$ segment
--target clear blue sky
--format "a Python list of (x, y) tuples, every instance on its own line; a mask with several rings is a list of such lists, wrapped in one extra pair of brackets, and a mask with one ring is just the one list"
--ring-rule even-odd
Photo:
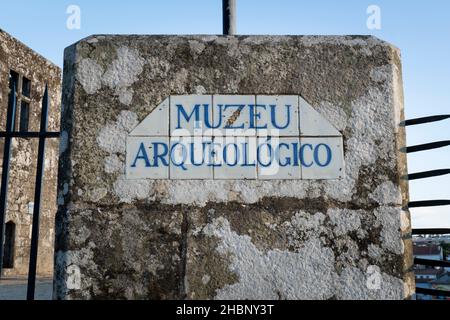
[[(314, 1), (290, 0), (238, 0), (238, 34), (371, 34), (394, 44), (402, 50), (403, 60), (406, 112), (407, 118), (438, 114), (450, 113), (450, 0), (371, 0), (318, 0)], [(221, 0), (129, 0), (125, 1), (89, 0), (27, 0), (23, 1), (2, 1), (0, 12), (0, 27), (57, 64), (62, 65), (63, 48), (88, 35), (101, 33), (174, 34), (221, 34)], [(409, 183), (411, 200), (434, 199), (450, 199), (450, 176)], [(410, 172), (450, 167), (450, 148), (409, 155), (409, 166)], [(450, 121), (438, 124), (426, 125), (408, 129), (408, 145), (450, 139)], [(412, 210), (414, 227), (450, 227), (450, 207)], [(68, 30), (66, 26), (66, 8), (73, 3), (81, 8), (81, 30)], [(366, 25), (368, 6), (374, 4), (381, 8), (381, 30), (369, 30)]]

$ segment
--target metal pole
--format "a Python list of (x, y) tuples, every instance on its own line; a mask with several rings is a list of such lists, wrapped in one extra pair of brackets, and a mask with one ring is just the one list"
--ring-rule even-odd
[(9, 97), (9, 100), (7, 114), (6, 131), (6, 135), (4, 143), (4, 149), (2, 169), (2, 174), (0, 194), (0, 280), (3, 273), (4, 239), (5, 235), (5, 222), (7, 205), (7, 201), (9, 177), (9, 171), (11, 151), (11, 145), (12, 139), (11, 134), (14, 129), (15, 116), (16, 108), (16, 98), (15, 94), (16, 90), (16, 85), (13, 83)]
[(34, 300), (36, 275), (37, 259), (38, 250), (39, 232), (40, 210), (41, 198), (43, 181), (45, 153), (46, 134), (47, 130), (49, 101), (48, 96), (48, 88), (46, 86), (42, 104), (40, 130), (41, 136), (39, 137), (38, 156), (35, 188), (34, 205), (33, 214), (32, 235), (30, 253), (30, 255), (27, 295), (27, 300)]
[(235, 35), (236, 33), (236, 0), (223, 0), (223, 34), (226, 35)]

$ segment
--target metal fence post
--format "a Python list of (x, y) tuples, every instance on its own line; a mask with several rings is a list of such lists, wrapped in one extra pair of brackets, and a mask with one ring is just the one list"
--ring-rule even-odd
[(235, 35), (236, 33), (236, 0), (223, 0), (223, 34), (226, 35)]
[(40, 208), (42, 191), (45, 160), (45, 149), (47, 129), (49, 101), (48, 96), (48, 87), (46, 86), (42, 104), (41, 116), (40, 131), (38, 150), (38, 156), (36, 177), (34, 201), (31, 244), (28, 280), (27, 296), (27, 300), (34, 300), (36, 275), (37, 260), (39, 237)]

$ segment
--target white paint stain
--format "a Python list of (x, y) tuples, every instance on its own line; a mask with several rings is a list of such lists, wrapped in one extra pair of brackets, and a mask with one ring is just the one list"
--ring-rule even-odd
[(124, 167), (123, 163), (120, 159), (116, 154), (113, 154), (106, 157), (104, 162), (105, 172), (109, 174), (120, 172), (124, 173)]
[(152, 185), (151, 181), (147, 180), (127, 180), (124, 175), (120, 175), (116, 181), (113, 186), (114, 192), (119, 198), (120, 202), (127, 203), (131, 203), (135, 200), (139, 200), (146, 199), (150, 191)]
[(126, 137), (129, 132), (138, 124), (137, 116), (134, 112), (128, 111), (122, 111), (118, 117), (116, 123), (108, 123), (105, 127), (101, 128), (97, 137), (97, 143), (99, 144), (100, 148), (112, 154), (115, 153), (125, 154), (126, 148)]
[[(239, 235), (231, 229), (229, 221), (220, 216), (202, 229), (205, 235), (218, 238), (220, 241), (216, 249), (219, 253), (231, 259), (229, 270), (237, 275), (239, 279), (236, 283), (226, 286), (216, 291), (216, 299), (328, 299), (332, 297), (343, 300), (350, 299), (362, 300), (367, 299), (404, 299), (404, 284), (402, 280), (383, 273), (379, 274), (379, 287), (375, 288), (367, 285), (370, 279), (370, 274), (356, 267), (348, 266), (339, 273), (335, 268), (335, 257), (331, 249), (323, 246), (317, 235), (310, 238), (299, 248), (294, 251), (269, 250), (265, 252), (256, 247), (248, 235)], [(310, 227), (316, 228), (321, 222), (321, 216), (308, 222)]]
[(131, 89), (126, 89), (129, 87), (136, 81), (138, 76), (142, 73), (145, 62), (136, 49), (125, 47), (121, 47), (117, 49), (117, 59), (113, 61), (104, 74), (102, 79), (104, 84), (110, 88), (114, 89), (120, 100), (123, 104), (128, 105), (131, 103), (133, 93)]
[(80, 82), (87, 94), (95, 94), (102, 86), (102, 78), (103, 70), (101, 66), (95, 61), (89, 58), (85, 58), (80, 61), (78, 65), (78, 69), (76, 75), (76, 79)]
[(361, 226), (360, 215), (364, 215), (366, 213), (362, 210), (356, 211), (346, 209), (342, 209), (332, 208), (334, 209), (329, 209), (327, 213), (330, 218), (331, 223), (334, 225), (334, 232), (336, 236), (341, 236), (349, 233), (350, 232), (358, 230)]
[(81, 289), (81, 277), (80, 268), (75, 265), (71, 265), (67, 267), (67, 280), (66, 284), (68, 290), (77, 290)]
[(333, 283), (337, 282), (338, 277), (334, 270), (334, 256), (331, 249), (323, 247), (317, 239), (307, 242), (304, 247), (296, 252), (273, 250), (262, 252), (251, 241), (250, 236), (241, 236), (231, 230), (229, 222), (223, 218), (218, 218), (204, 228), (205, 235), (218, 237), (221, 241), (217, 249), (220, 254), (227, 255), (231, 258), (230, 271), (237, 274), (240, 281), (217, 290), (215, 299), (327, 299), (333, 295)]
[(374, 192), (369, 195), (369, 198), (375, 201), (380, 205), (402, 205), (402, 196), (400, 186), (396, 185), (390, 181), (386, 181), (377, 187)]
[(374, 213), (378, 221), (382, 227), (380, 238), (381, 238), (382, 247), (396, 254), (404, 254), (404, 244), (402, 240), (400, 231), (401, 229), (401, 220), (402, 210), (401, 208), (385, 207), (380, 207), (375, 209)]
[(114, 90), (116, 95), (121, 103), (125, 105), (130, 105), (133, 97), (133, 91), (130, 87), (138, 80), (138, 76), (142, 73), (145, 62), (136, 49), (125, 47), (121, 47), (117, 49), (117, 58), (109, 65), (105, 71), (99, 63), (89, 58), (82, 59), (79, 63), (76, 77), (83, 87), (87, 94), (94, 94), (104, 86), (106, 86)]

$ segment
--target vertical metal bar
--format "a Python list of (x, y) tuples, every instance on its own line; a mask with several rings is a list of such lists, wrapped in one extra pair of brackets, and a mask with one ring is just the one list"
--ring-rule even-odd
[(2, 170), (2, 174), (0, 194), (0, 280), (3, 273), (4, 240), (5, 234), (5, 223), (8, 195), (9, 171), (11, 151), (11, 145), (12, 139), (11, 134), (14, 128), (14, 124), (16, 108), (16, 94), (15, 96), (16, 88), (15, 83), (13, 83), (10, 93), (8, 103), (7, 117), (6, 124), (6, 135), (4, 143), (4, 148)]
[(236, 0), (223, 0), (223, 34), (226, 35), (235, 35), (236, 33)]
[(39, 236), (40, 206), (41, 200), (45, 159), (45, 148), (46, 138), (45, 133), (47, 132), (48, 112), (49, 105), (48, 92), (48, 87), (46, 86), (42, 104), (40, 132), (42, 134), (39, 138), (39, 145), (36, 178), (34, 201), (32, 232), (31, 246), (30, 251), (30, 258), (28, 279), (27, 300), (34, 300), (36, 275), (37, 260)]

